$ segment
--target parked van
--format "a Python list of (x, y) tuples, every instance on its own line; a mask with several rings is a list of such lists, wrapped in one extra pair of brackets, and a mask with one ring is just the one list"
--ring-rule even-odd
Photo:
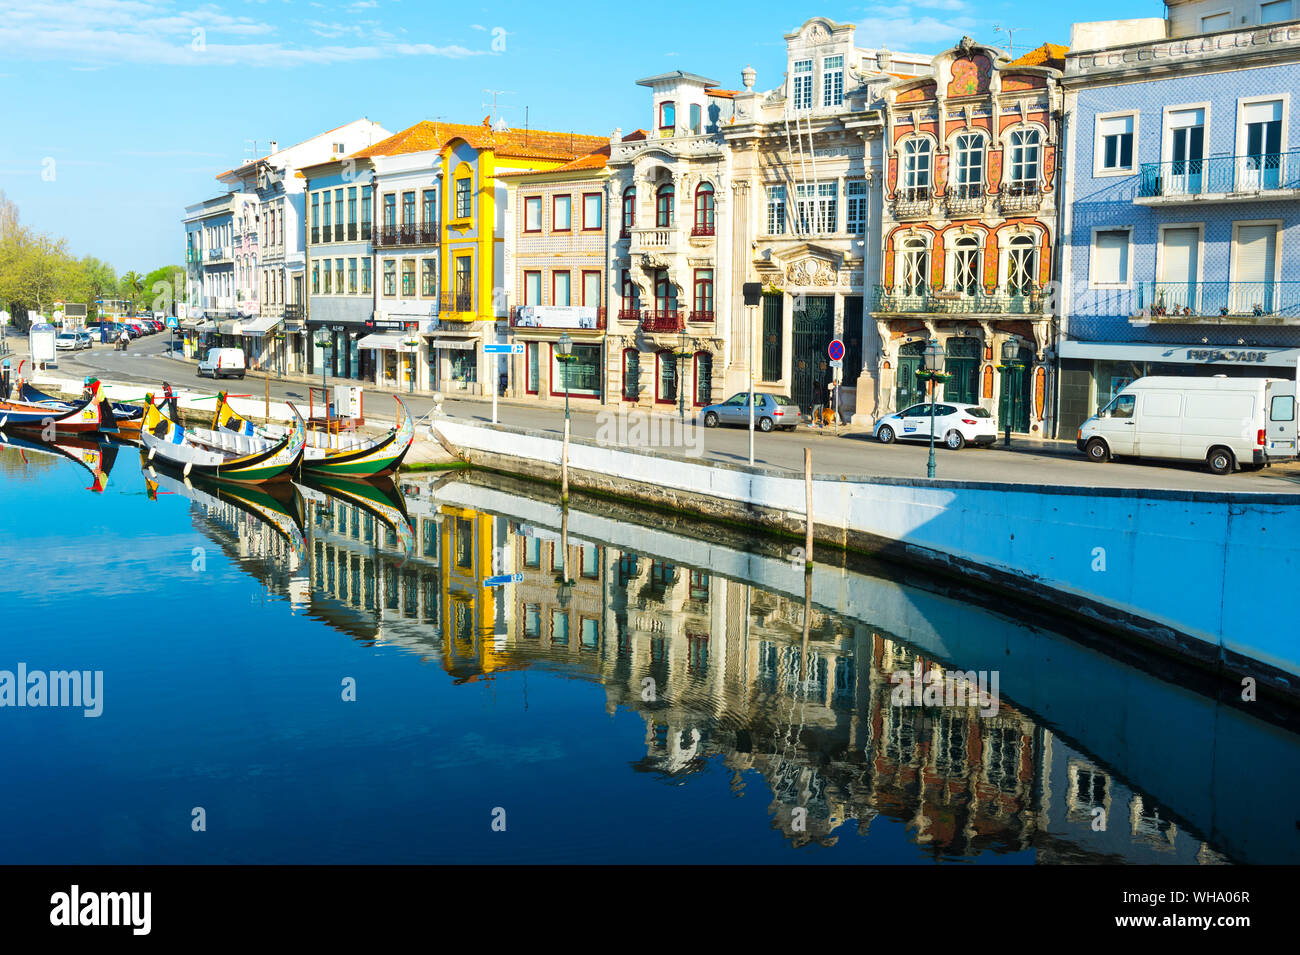
[(242, 349), (232, 348), (212, 348), (198, 364), (198, 376), (209, 375), (215, 379), (225, 377), (245, 378), (245, 357)]
[(1212, 377), (1143, 377), (1126, 386), (1115, 398), (1080, 427), (1076, 446), (1095, 462), (1104, 462), (1117, 455), (1175, 460), (1202, 461), (1215, 474), (1231, 473), (1236, 467), (1259, 467), (1297, 457), (1296, 381), (1286, 379)]

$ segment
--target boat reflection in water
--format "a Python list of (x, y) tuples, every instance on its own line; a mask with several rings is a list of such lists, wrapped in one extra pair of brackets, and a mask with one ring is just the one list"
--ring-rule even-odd
[(91, 475), (91, 483), (86, 489), (100, 494), (105, 490), (120, 447), (110, 439), (100, 436), (57, 435), (54, 440), (46, 441), (39, 436), (39, 432), (7, 432), (0, 429), (0, 452), (9, 449), (13, 451), (8, 468), (26, 469), (33, 458), (67, 458), (82, 466)]
[[(685, 520), (586, 501), (562, 511), (533, 486), (498, 476), (470, 475), (372, 486), (347, 481), (299, 486), (294, 498), (275, 509), (241, 489), (206, 492), (251, 520), (236, 533), (201, 496), (207, 531), (267, 585), (294, 594), (294, 604), (367, 645), (397, 647), (439, 664), (456, 682), (483, 682), (510, 671), (539, 670), (602, 685), (606, 712), (635, 711), (644, 725), (643, 738), (627, 740), (631, 770), (681, 786), (708, 769), (729, 771), (733, 793), (758, 793), (791, 847), (830, 846), (847, 837), (866, 837), (878, 816), (903, 825), (922, 853), (948, 860), (1018, 852), (1035, 862), (1294, 862), (1300, 859), (1300, 837), (1285, 807), (1300, 778), (1300, 742), (1285, 716), (1268, 721), (1115, 657), (1014, 610), (990, 609), (968, 594), (950, 592), (928, 573), (911, 569), (817, 565), (809, 576), (774, 543)], [(923, 705), (899, 690), (896, 677), (935, 671), (996, 674), (997, 706)], [(1240, 785), (1262, 772), (1266, 783)]]

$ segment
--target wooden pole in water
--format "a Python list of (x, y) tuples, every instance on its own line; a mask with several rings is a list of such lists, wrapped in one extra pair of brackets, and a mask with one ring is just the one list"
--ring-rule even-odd
[(804, 474), (806, 507), (805, 570), (811, 573), (813, 556), (813, 529), (814, 525), (813, 504), (813, 491), (811, 453), (811, 449), (805, 446), (804, 453)]

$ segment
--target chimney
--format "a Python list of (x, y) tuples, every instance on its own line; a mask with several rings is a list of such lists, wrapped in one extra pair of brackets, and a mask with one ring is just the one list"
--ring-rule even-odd
[(622, 141), (622, 129), (616, 127), (613, 131), (610, 140), (611, 144), (616, 144)]
[(275, 154), (278, 150), (278, 142), (274, 140), (271, 140), (269, 146), (269, 154)]

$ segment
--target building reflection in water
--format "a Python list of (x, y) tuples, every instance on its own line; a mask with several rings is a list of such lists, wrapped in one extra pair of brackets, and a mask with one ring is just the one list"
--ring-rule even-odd
[[(301, 538), (263, 513), (197, 500), (196, 519), (247, 571), (309, 613), (361, 641), (400, 648), (439, 665), (458, 682), (488, 679), (501, 671), (540, 667), (601, 683), (610, 713), (624, 707), (645, 721), (642, 749), (629, 755), (632, 769), (669, 783), (684, 784), (711, 763), (727, 767), (735, 794), (770, 799), (769, 816), (792, 846), (831, 846), (850, 832), (865, 837), (877, 816), (904, 824), (912, 840), (938, 859), (1032, 851), (1037, 862), (1142, 862), (1213, 863), (1229, 861), (1150, 796), (1133, 789), (1077, 746), (1003, 697), (992, 717), (974, 708), (895, 705), (890, 673), (944, 667), (895, 635), (800, 599), (649, 553), (637, 553), (553, 527), (443, 501), (436, 485), (412, 483), (390, 493), (388, 507), (306, 487), (283, 513), (301, 512)], [(514, 583), (491, 587), (488, 577), (518, 574)]]

